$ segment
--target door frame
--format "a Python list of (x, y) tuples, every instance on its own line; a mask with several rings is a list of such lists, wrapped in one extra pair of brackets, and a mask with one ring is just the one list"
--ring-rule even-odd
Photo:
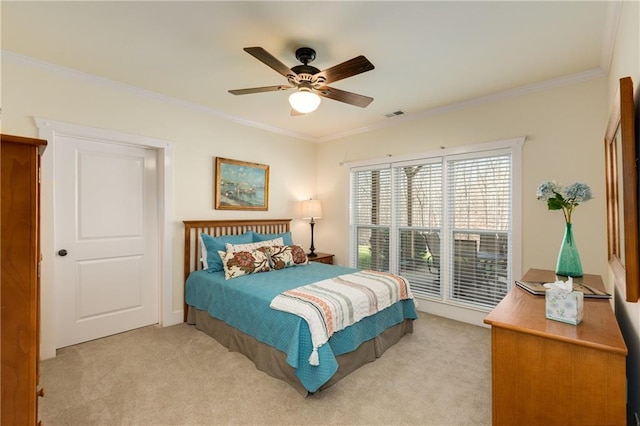
[(159, 270), (159, 322), (161, 326), (175, 325), (183, 321), (183, 310), (173, 310), (174, 295), (172, 278), (173, 272), (173, 219), (172, 215), (173, 197), (173, 145), (170, 141), (131, 134), (35, 117), (36, 124), (39, 129), (39, 137), (48, 141), (48, 148), (42, 158), (41, 171), (41, 243), (43, 259), (41, 269), (41, 343), (40, 359), (52, 358), (56, 356), (55, 327), (55, 268), (53, 260), (55, 255), (55, 218), (54, 203), (55, 197), (54, 176), (56, 145), (56, 137), (63, 136), (86, 138), (103, 142), (150, 148), (156, 151), (158, 158), (158, 217), (160, 237)]

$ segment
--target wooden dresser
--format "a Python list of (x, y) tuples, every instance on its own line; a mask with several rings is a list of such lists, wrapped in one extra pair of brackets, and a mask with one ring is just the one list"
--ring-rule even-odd
[(39, 375), (39, 328), (40, 316), (39, 287), (40, 283), (39, 270), (41, 257), (39, 237), (39, 203), (40, 155), (47, 141), (6, 135), (0, 135), (1, 187), (1, 247), (1, 290), (0, 294), (1, 316), (1, 392), (0, 425), (35, 425), (37, 421), (37, 398), (44, 395), (44, 389), (38, 389)]
[[(515, 286), (483, 321), (491, 325), (492, 353), (492, 411), (493, 425), (626, 425), (626, 383), (625, 366), (627, 349), (609, 301), (605, 299), (584, 299), (584, 320), (577, 326), (545, 319), (545, 296), (535, 296)], [(551, 282), (556, 279), (553, 271), (530, 269), (522, 279), (528, 281)], [(585, 284), (605, 291), (603, 281), (599, 275), (585, 275), (582, 280)]]

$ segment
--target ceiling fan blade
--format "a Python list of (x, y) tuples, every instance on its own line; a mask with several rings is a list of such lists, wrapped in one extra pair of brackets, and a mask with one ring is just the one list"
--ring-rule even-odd
[(257, 59), (270, 67), (288, 79), (290, 75), (296, 76), (296, 74), (288, 67), (281, 62), (264, 49), (261, 47), (248, 47), (243, 49)]
[(247, 94), (267, 92), (278, 91), (282, 91), (287, 90), (293, 88), (293, 86), (283, 85), (278, 85), (274, 86), (270, 86), (251, 88), (241, 89), (229, 90), (229, 93), (236, 95), (242, 95)]
[(317, 73), (315, 76), (321, 76), (325, 78), (324, 83), (328, 84), (346, 78), (375, 69), (373, 64), (365, 57), (361, 55), (357, 57)]
[(363, 108), (367, 107), (374, 99), (370, 97), (357, 94), (350, 92), (345, 91), (327, 86), (323, 86), (316, 91), (317, 94), (324, 97), (349, 104)]

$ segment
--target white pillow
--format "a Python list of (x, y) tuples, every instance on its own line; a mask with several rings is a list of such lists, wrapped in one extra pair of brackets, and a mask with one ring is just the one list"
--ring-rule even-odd
[(207, 259), (207, 249), (203, 239), (201, 235), (198, 236), (200, 242), (201, 250), (201, 256), (200, 260), (202, 264), (203, 268), (203, 270), (207, 270), (209, 269)]
[(262, 247), (283, 246), (283, 238), (279, 237), (271, 240), (249, 243), (240, 244), (236, 244), (226, 243), (226, 252), (233, 252), (248, 251), (250, 252)]

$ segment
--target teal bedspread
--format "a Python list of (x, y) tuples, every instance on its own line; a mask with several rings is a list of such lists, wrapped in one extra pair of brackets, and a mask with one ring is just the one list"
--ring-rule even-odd
[(413, 300), (401, 301), (380, 312), (334, 334), (328, 343), (319, 348), (319, 366), (311, 366), (308, 361), (313, 348), (307, 323), (296, 315), (272, 309), (269, 305), (272, 299), (284, 291), (325, 279), (354, 272), (356, 269), (312, 262), (308, 265), (298, 266), (270, 272), (247, 275), (228, 280), (224, 280), (224, 271), (210, 273), (206, 271), (192, 272), (187, 279), (185, 296), (187, 304), (206, 311), (213, 317), (219, 319), (264, 343), (271, 345), (287, 355), (287, 362), (296, 370), (296, 375), (304, 387), (310, 392), (315, 392), (334, 375), (338, 367), (337, 356), (354, 350), (362, 343), (375, 337), (386, 329), (407, 319), (417, 319), (417, 314)]

